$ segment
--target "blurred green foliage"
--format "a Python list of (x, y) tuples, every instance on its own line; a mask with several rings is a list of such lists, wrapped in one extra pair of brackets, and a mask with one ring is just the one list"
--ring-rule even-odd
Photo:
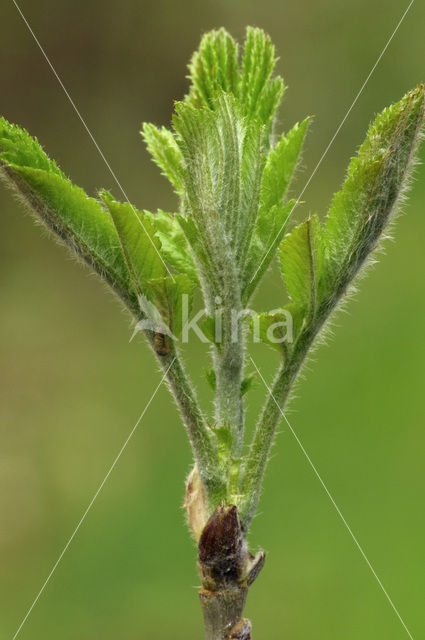
[[(5, 190), (0, 191), (1, 314), (0, 323), (0, 639), (11, 638), (159, 380), (151, 354), (140, 341), (129, 342), (131, 328), (119, 305), (32, 224)], [(174, 101), (186, 92), (185, 66), (203, 31), (223, 25), (241, 39), (247, 23), (268, 29), (281, 57), (278, 68), (289, 85), (280, 119), (283, 129), (310, 114), (316, 115), (304, 151), (305, 173), (300, 173), (297, 186), (301, 189), (406, 7), (400, 1), (351, 3), (265, 0), (145, 1), (62, 2), (22, 0), (21, 7), (130, 197), (141, 208), (171, 210), (176, 199), (146, 153), (138, 135), (142, 120), (168, 125)], [(424, 219), (425, 171), (419, 166), (411, 198), (378, 267), (369, 273), (347, 314), (339, 317), (331, 345), (321, 348), (291, 407), (290, 420), (395, 602), (415, 638), (425, 633), (422, 611), (425, 582), (423, 571), (425, 448), (423, 396), (425, 342)], [(186, 639), (201, 637), (201, 616), (196, 594), (195, 550), (186, 531), (182, 509), (183, 479), (190, 466), (189, 446), (165, 387), (159, 393), (21, 633), (22, 639)], [(400, 639), (407, 636), (287, 428), (283, 425), (267, 475), (260, 516), (254, 522), (251, 541), (269, 551), (266, 568), (251, 594), (248, 609), (258, 639)], [(0, 113), (35, 134), (72, 180), (92, 193), (102, 185), (121, 198), (118, 189), (11, 2), (2, 5), (2, 83)], [(322, 211), (341, 182), (352, 150), (360, 144), (373, 115), (423, 79), (425, 7), (417, 2), (409, 14), (311, 184), (296, 217)], [(204, 377), (206, 350), (194, 341), (189, 348), (189, 363), (205, 404), (212, 398)], [(260, 310), (273, 298), (281, 305), (283, 290), (272, 270), (255, 302)], [(258, 345), (252, 352), (269, 378), (276, 364), (276, 356)], [(264, 391), (259, 383), (250, 394), (251, 425)]]

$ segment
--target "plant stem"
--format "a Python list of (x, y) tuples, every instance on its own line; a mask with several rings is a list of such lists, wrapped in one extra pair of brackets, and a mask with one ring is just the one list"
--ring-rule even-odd
[(144, 331), (145, 335), (156, 356), (159, 363), (165, 374), (169, 389), (179, 410), (190, 441), (200, 476), (206, 490), (211, 507), (221, 500), (225, 491), (226, 481), (219, 467), (218, 460), (218, 454), (214, 434), (208, 426), (202, 413), (194, 390), (187, 375), (178, 353), (173, 344), (168, 355), (157, 355), (154, 346), (154, 334), (150, 331)]
[(242, 617), (243, 610), (245, 605), (248, 590), (248, 586), (239, 586), (220, 591), (211, 591), (203, 588), (199, 593), (204, 618), (205, 628), (205, 636), (206, 640), (225, 640), (229, 639), (247, 640), (251, 640), (251, 627), (250, 622)]
[(206, 640), (251, 640), (251, 623), (242, 617), (249, 587), (256, 578), (264, 565), (265, 555), (262, 551), (255, 557), (250, 554), (247, 547), (236, 506), (222, 504), (217, 506), (204, 528), (200, 537), (198, 547), (198, 566), (202, 580), (203, 587), (199, 593), (205, 622)]
[(299, 373), (304, 361), (318, 331), (317, 326), (313, 330), (302, 332), (289, 356), (279, 367), (273, 383), (261, 412), (247, 458), (241, 469), (241, 476), (240, 491), (243, 496), (239, 506), (240, 517), (243, 527), (247, 530), (255, 514), (260, 497), (263, 478), (278, 424), (282, 418), (282, 412), (290, 394), (293, 385)]
[(243, 431), (244, 425), (243, 402), (241, 395), (241, 390), (244, 356), (244, 345), (242, 323), (242, 309), (238, 290), (224, 300), (220, 315), (221, 323), (221, 343), (214, 348), (214, 361), (216, 376), (216, 418), (217, 426), (229, 428), (232, 434), (232, 442), (231, 453), (234, 458), (241, 455), (243, 443)]

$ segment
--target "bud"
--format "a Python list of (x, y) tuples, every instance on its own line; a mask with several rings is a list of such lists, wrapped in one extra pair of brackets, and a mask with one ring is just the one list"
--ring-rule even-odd
[(243, 618), (233, 627), (231, 631), (229, 636), (229, 640), (251, 640), (251, 624), (249, 620)]
[(160, 332), (154, 332), (154, 339), (153, 343), (155, 352), (160, 356), (164, 356), (169, 355), (171, 351), (169, 347), (166, 342), (166, 338), (164, 334)]
[(247, 550), (236, 506), (219, 504), (203, 529), (199, 542), (198, 551), (199, 568), (205, 587), (216, 589), (225, 585), (240, 583), (246, 563)]

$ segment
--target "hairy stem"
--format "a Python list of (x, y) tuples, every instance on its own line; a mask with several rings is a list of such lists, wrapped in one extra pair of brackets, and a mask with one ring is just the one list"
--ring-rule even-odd
[(168, 387), (174, 399), (179, 410), (190, 441), (199, 473), (206, 490), (211, 506), (215, 505), (222, 498), (225, 491), (226, 481), (222, 476), (218, 463), (217, 450), (214, 435), (208, 426), (201, 410), (195, 393), (176, 349), (172, 347), (169, 354), (159, 356), (154, 347), (154, 334), (150, 331), (144, 331), (145, 337), (152, 348), (164, 372)]
[[(232, 436), (231, 454), (235, 457), (239, 457), (242, 453), (244, 429), (244, 406), (241, 394), (244, 360), (244, 344), (243, 321), (244, 313), (241, 298), (241, 289), (233, 249), (223, 240), (217, 248), (216, 263), (219, 267), (220, 276), (217, 281), (212, 281), (201, 272), (200, 277), (204, 300), (208, 314), (215, 319), (215, 333), (216, 343), (213, 347), (213, 360), (216, 379), (215, 414), (216, 426), (230, 429)], [(216, 230), (216, 236), (220, 237), (222, 233), (219, 226)]]
[(259, 502), (265, 469), (270, 456), (270, 452), (275, 436), (277, 427), (282, 418), (282, 412), (290, 394), (291, 390), (309, 350), (319, 329), (315, 328), (301, 334), (288, 359), (280, 365), (260, 415), (247, 458), (241, 469), (241, 490), (242, 498), (239, 508), (241, 521), (245, 529), (247, 530), (255, 514)]
[(237, 296), (230, 296), (224, 302), (220, 313), (221, 331), (221, 342), (214, 350), (214, 361), (216, 376), (216, 418), (217, 426), (230, 428), (232, 435), (232, 445), (231, 452), (234, 457), (240, 456), (243, 444), (243, 429), (244, 425), (243, 402), (241, 395), (241, 390), (244, 356), (244, 342), (243, 337), (241, 303)]

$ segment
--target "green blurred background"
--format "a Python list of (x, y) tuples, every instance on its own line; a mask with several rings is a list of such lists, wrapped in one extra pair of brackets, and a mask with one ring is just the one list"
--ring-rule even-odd
[[(131, 322), (101, 284), (37, 229), (5, 190), (1, 188), (0, 257), (1, 306), (0, 325), (0, 639), (10, 640), (160, 378), (154, 359), (141, 340), (130, 343)], [(295, 3), (282, 0), (98, 1), (20, 0), (22, 9), (132, 201), (140, 207), (172, 209), (176, 205), (170, 189), (149, 158), (138, 134), (142, 120), (168, 124), (175, 99), (186, 93), (185, 66), (203, 31), (224, 25), (241, 40), (247, 23), (269, 30), (281, 58), (277, 66), (290, 87), (279, 115), (282, 129), (310, 114), (315, 114), (295, 190), (301, 189), (408, 4), (400, 0), (348, 2), (301, 0)], [(411, 198), (380, 263), (368, 276), (346, 314), (339, 316), (334, 339), (316, 355), (289, 411), (292, 423), (415, 638), (424, 637), (425, 442), (424, 421), (425, 215), (425, 169), (419, 166)], [(192, 461), (187, 441), (165, 387), (161, 389), (19, 636), (23, 639), (184, 640), (202, 638), (194, 547), (186, 530), (182, 509), (183, 481)], [(255, 639), (400, 640), (407, 636), (288, 429), (283, 425), (266, 478), (261, 511), (252, 528), (251, 543), (269, 551), (266, 568), (251, 592), (247, 612), (254, 622)], [(71, 178), (92, 193), (102, 186), (121, 197), (118, 189), (10, 0), (1, 0), (1, 114), (33, 132)], [(416, 1), (306, 193), (297, 218), (314, 211), (322, 212), (341, 182), (349, 157), (362, 140), (371, 116), (425, 78), (424, 4)], [(211, 401), (202, 373), (207, 352), (195, 342), (189, 346), (188, 360), (204, 404)], [(284, 294), (276, 272), (267, 275), (257, 307), (281, 305)], [(273, 353), (258, 347), (253, 352), (269, 380), (277, 363)], [(263, 390), (260, 383), (249, 397), (250, 425), (261, 403)]]

